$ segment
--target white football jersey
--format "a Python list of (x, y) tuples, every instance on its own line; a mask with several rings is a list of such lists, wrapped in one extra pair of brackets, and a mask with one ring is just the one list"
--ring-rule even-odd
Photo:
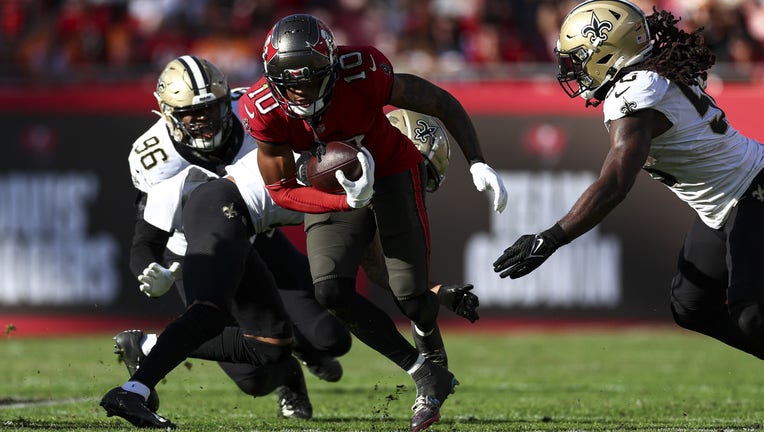
[(764, 145), (737, 132), (727, 121), (723, 112), (701, 86), (688, 86), (673, 82), (652, 71), (636, 71), (626, 75), (614, 85), (604, 100), (603, 108), (605, 124), (641, 109), (649, 108), (661, 112), (673, 125), (669, 130), (652, 140), (648, 159), (643, 167), (653, 178), (664, 183), (681, 199), (694, 209), (705, 224), (716, 230), (723, 225), (732, 209), (755, 177), (764, 167)]
[[(132, 178), (134, 186), (141, 191), (146, 192), (153, 186), (177, 174), (192, 164), (182, 157), (174, 147), (173, 142), (163, 119), (159, 120), (133, 143), (128, 159)], [(244, 133), (242, 146), (232, 162), (236, 161), (256, 147), (256, 142), (249, 134)], [(238, 116), (237, 101), (232, 101), (234, 116), (234, 121), (239, 121)]]
[[(303, 213), (287, 210), (275, 203), (266, 188), (257, 164), (257, 148), (226, 168), (227, 174), (235, 179), (235, 183), (245, 202), (256, 234), (267, 232), (274, 227), (286, 225), (297, 225), (303, 223)], [(218, 178), (216, 174), (198, 166), (190, 165), (177, 174), (155, 185), (148, 191), (144, 219), (149, 223), (167, 232), (182, 232), (182, 205), (195, 188), (211, 179)], [(294, 152), (295, 158), (300, 156)]]
[[(147, 193), (146, 206), (144, 210), (144, 220), (150, 224), (164, 231), (182, 235), (182, 204), (196, 187), (212, 179), (219, 178), (216, 174), (201, 167), (189, 164), (181, 171), (150, 188)], [(185, 253), (185, 242), (183, 249), (181, 256)]]
[[(227, 174), (235, 179), (235, 183), (247, 206), (256, 233), (263, 233), (277, 226), (290, 225), (297, 225), (303, 223), (304, 213), (285, 209), (274, 202), (261, 175), (257, 161), (257, 148), (242, 157), (233, 164), (226, 167)], [(300, 155), (293, 152), (296, 161)]]
[[(134, 186), (139, 190), (146, 193), (153, 187), (185, 170), (192, 164), (180, 155), (175, 148), (171, 137), (168, 131), (164, 120), (160, 118), (144, 133), (134, 141), (128, 157), (128, 161)], [(176, 232), (160, 227), (166, 231), (173, 233), (168, 241), (167, 248), (177, 255), (184, 255), (186, 248), (185, 238), (180, 230)], [(256, 142), (249, 134), (244, 133), (242, 146), (233, 160), (234, 162), (252, 150), (256, 148)], [(231, 91), (232, 103), (232, 111), (235, 117), (233, 121), (239, 121), (237, 104), (240, 89), (235, 89)]]

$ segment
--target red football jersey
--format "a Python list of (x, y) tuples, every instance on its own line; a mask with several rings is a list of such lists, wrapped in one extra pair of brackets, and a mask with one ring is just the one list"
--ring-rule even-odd
[[(389, 123), (382, 109), (388, 104), (393, 84), (393, 69), (388, 58), (373, 46), (338, 46), (339, 73), (331, 101), (315, 131), (319, 138), (325, 142), (336, 140), (364, 145), (373, 156), (375, 165), (375, 177), (381, 177), (405, 171), (417, 165), (422, 159), (422, 155), (409, 139)], [(272, 95), (263, 77), (242, 96), (239, 102), (240, 117), (247, 131), (256, 139), (264, 142), (289, 144), (297, 152), (310, 150), (314, 142), (313, 132), (305, 121), (290, 117), (283, 111)]]

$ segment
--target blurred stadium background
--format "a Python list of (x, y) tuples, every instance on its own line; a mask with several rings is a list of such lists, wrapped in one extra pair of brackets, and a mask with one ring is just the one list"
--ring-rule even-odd
[[(464, 159), (455, 147), (446, 183), (429, 201), (433, 241), (432, 277), (440, 282), (472, 282), (481, 300), (482, 319), (473, 329), (489, 325), (490, 318), (548, 322), (577, 320), (670, 321), (666, 303), (677, 251), (692, 215), (668, 190), (642, 176), (627, 201), (598, 228), (560, 251), (540, 271), (518, 281), (500, 280), (492, 271), (491, 262), (519, 235), (549, 227), (567, 208), (596, 175), (608, 144), (599, 109), (585, 109), (581, 100), (569, 100), (556, 84), (552, 50), (562, 18), (576, 1), (538, 0), (3, 0), (0, 6), (0, 109), (5, 137), (0, 165), (0, 323), (19, 335), (55, 332), (64, 320), (83, 332), (106, 324), (118, 329), (142, 319), (163, 321), (179, 310), (176, 295), (150, 302), (138, 291), (126, 265), (133, 225), (133, 191), (126, 158), (133, 140), (155, 120), (153, 88), (157, 75), (168, 60), (187, 52), (208, 58), (229, 75), (232, 86), (249, 86), (261, 73), (260, 54), (264, 35), (280, 16), (301, 11), (317, 15), (331, 26), (340, 44), (374, 44), (390, 57), (397, 72), (417, 73), (452, 91), (474, 118), (488, 162), (501, 172), (510, 193), (508, 209), (501, 215), (491, 214), (488, 198), (474, 191)], [(671, 10), (688, 32), (700, 27), (718, 58), (709, 83), (710, 92), (740, 131), (763, 140), (760, 111), (764, 93), (764, 3), (760, 0), (666, 0), (635, 2), (647, 12), (654, 7)], [(362, 279), (360, 289), (383, 302), (387, 297)], [(300, 244), (300, 227), (286, 230)]]

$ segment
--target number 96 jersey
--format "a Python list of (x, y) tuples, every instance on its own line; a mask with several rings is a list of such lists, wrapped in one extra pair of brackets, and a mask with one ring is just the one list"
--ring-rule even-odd
[(175, 148), (167, 130), (164, 120), (160, 119), (134, 142), (128, 158), (133, 184), (138, 190), (147, 193), (151, 187), (173, 176), (192, 164), (182, 157)]
[[(163, 119), (159, 119), (133, 143), (128, 159), (132, 180), (135, 187), (146, 194), (150, 188), (175, 175), (194, 163), (183, 157), (177, 150)], [(246, 133), (242, 133), (243, 142), (238, 152), (230, 161), (224, 161), (223, 165), (231, 164), (238, 160), (244, 155), (256, 148), (256, 141)], [(232, 112), (237, 113), (237, 103), (242, 89), (235, 89), (231, 91), (232, 101)], [(231, 134), (242, 132), (241, 128), (235, 127)], [(239, 122), (238, 118), (234, 118), (234, 122)], [(228, 141), (233, 141), (230, 137)]]

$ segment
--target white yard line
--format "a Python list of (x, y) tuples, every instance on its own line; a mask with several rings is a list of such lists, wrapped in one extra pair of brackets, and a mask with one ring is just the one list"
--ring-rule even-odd
[(97, 400), (96, 398), (89, 397), (91, 398), (78, 398), (56, 399), (34, 400), (20, 400), (15, 402), (0, 400), (0, 410), (5, 409), (26, 408), (40, 406), (47, 406), (65, 404), (85, 402), (91, 402)]

